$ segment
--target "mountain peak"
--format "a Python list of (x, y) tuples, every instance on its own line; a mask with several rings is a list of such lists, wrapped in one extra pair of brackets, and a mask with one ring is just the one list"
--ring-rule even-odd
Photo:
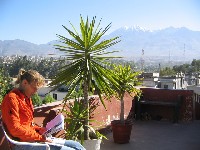
[(139, 26), (140, 25), (136, 25), (132, 26), (128, 27), (130, 26), (126, 26), (122, 27), (124, 30), (131, 31), (146, 32), (150, 32), (151, 31), (147, 29)]

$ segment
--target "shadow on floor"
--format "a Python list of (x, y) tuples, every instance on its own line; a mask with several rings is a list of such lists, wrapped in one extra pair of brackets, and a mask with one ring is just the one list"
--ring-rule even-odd
[(200, 150), (200, 120), (195, 120), (195, 121), (184, 123), (174, 124), (168, 121), (135, 121), (132, 130), (130, 142), (127, 144), (117, 144), (113, 142), (112, 133), (113, 132), (111, 132), (106, 135), (109, 140), (103, 140), (101, 146), (101, 150), (155, 150)]

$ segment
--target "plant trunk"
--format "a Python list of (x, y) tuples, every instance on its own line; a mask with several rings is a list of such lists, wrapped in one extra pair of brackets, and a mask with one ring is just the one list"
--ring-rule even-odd
[(125, 123), (124, 120), (124, 93), (122, 93), (120, 99), (121, 103), (121, 107), (120, 118), (121, 123), (124, 124)]
[(87, 116), (88, 117), (84, 119), (84, 139), (87, 140), (89, 139), (89, 127), (88, 129), (89, 123), (89, 105), (88, 96), (89, 98), (88, 93), (88, 86), (86, 81), (85, 80), (84, 87), (84, 107), (88, 110), (87, 114), (88, 112)]

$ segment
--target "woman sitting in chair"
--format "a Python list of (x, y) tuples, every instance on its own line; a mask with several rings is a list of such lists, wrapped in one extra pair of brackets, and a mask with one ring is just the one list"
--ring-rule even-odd
[[(64, 140), (63, 138), (63, 145), (59, 145), (53, 144), (51, 139), (46, 138), (43, 134), (46, 130), (46, 128), (44, 127), (40, 127), (36, 125), (34, 125), (33, 120), (34, 119), (33, 112), (34, 111), (31, 96), (36, 93), (38, 89), (44, 85), (44, 79), (37, 71), (33, 70), (26, 71), (22, 69), (19, 72), (16, 82), (19, 86), (8, 93), (4, 98), (2, 102), (2, 119), (8, 131), (14, 138), (20, 140), (18, 141), (31, 142), (48, 142), (51, 150), (85, 150), (85, 148), (79, 143), (75, 141), (69, 140)], [(24, 147), (23, 146), (19, 147), (20, 149)]]

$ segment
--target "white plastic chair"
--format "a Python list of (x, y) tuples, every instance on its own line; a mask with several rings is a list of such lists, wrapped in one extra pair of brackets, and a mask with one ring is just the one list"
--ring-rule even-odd
[(33, 149), (35, 150), (40, 147), (40, 148), (43, 147), (44, 149), (45, 150), (50, 150), (50, 146), (48, 144), (44, 143), (38, 143), (34, 142), (36, 143), (26, 142), (21, 142), (11, 139), (7, 133), (6, 132), (5, 128), (3, 124), (3, 122), (1, 122), (0, 126), (1, 126), (5, 136), (8, 142), (16, 146), (22, 146), (26, 147), (27, 146), (31, 148), (26, 149), (28, 148), (19, 147), (23, 150), (30, 150), (28, 149), (33, 150)]

